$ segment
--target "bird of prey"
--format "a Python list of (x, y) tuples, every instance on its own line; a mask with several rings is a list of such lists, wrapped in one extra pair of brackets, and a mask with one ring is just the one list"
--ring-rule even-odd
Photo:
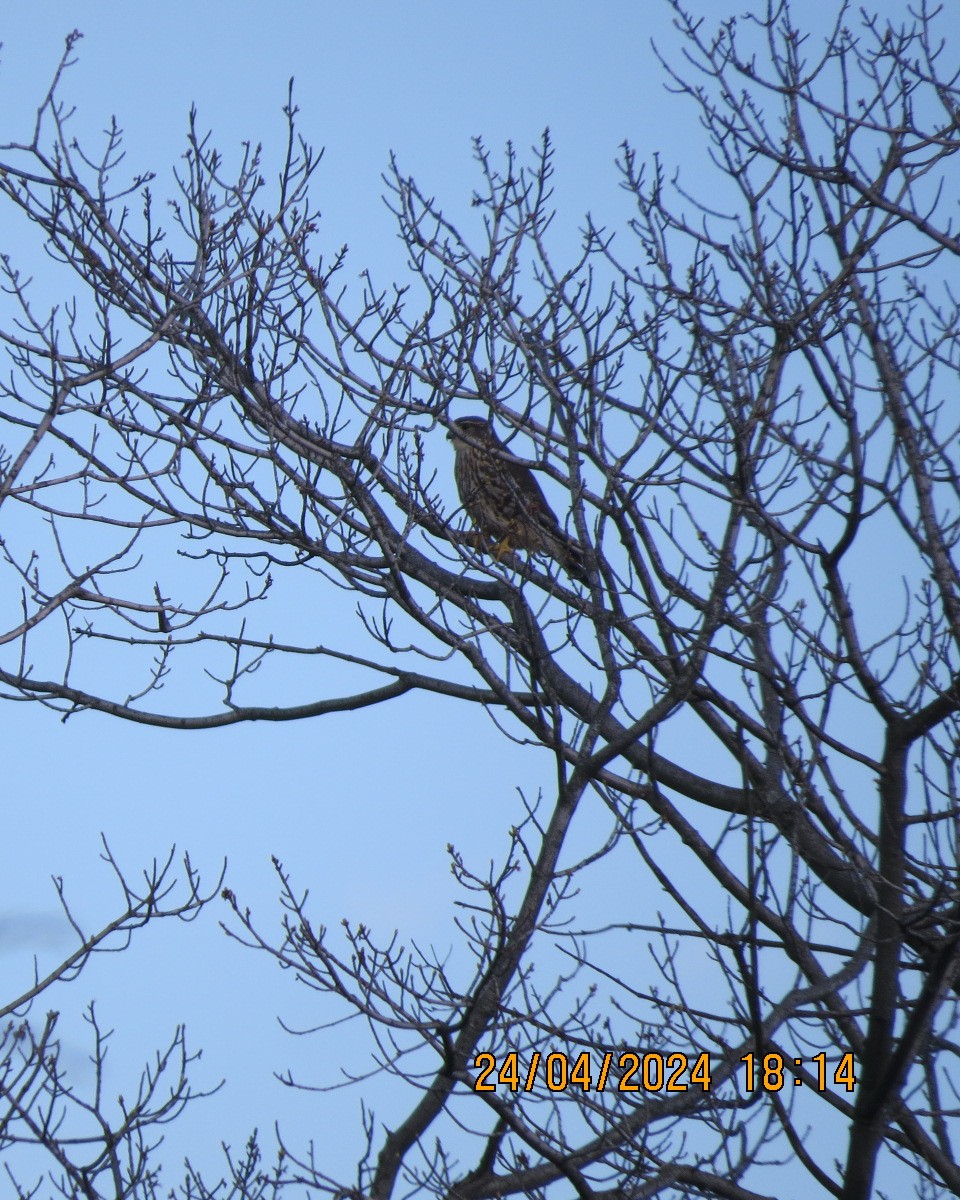
[(454, 476), (463, 507), (482, 537), (495, 543), (494, 554), (497, 558), (513, 549), (521, 549), (533, 554), (545, 554), (555, 559), (572, 578), (587, 582), (582, 547), (565, 533), (546, 500), (529, 466), (512, 455), (495, 434), (487, 421), (480, 417), (464, 417), (450, 422), (449, 438), (455, 449)]

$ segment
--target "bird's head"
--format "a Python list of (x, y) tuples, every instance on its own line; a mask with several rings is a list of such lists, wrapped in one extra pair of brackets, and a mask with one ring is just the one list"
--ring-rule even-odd
[(459, 444), (478, 445), (497, 445), (497, 440), (488, 422), (485, 418), (477, 416), (468, 416), (451, 421), (447, 438), (453, 442), (455, 447)]

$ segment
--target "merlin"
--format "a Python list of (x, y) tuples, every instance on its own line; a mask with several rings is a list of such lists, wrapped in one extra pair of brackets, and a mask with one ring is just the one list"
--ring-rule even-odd
[(486, 420), (480, 417), (465, 417), (451, 422), (448, 437), (453, 443), (455, 454), (454, 475), (463, 508), (481, 535), (495, 542), (494, 554), (497, 558), (513, 549), (520, 549), (532, 554), (544, 554), (554, 558), (572, 578), (586, 582), (582, 547), (565, 533), (546, 500), (529, 466), (512, 455), (498, 438)]

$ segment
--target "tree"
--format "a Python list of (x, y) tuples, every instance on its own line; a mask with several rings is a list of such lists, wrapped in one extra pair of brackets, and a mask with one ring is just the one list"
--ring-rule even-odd
[[(869, 16), (820, 40), (799, 32), (785, 3), (708, 32), (676, 4), (687, 73), (662, 63), (673, 90), (698, 107), (716, 174), (688, 186), (624, 146), (620, 170), (636, 214), (617, 236), (587, 223), (578, 256), (561, 265), (550, 240), (552, 152), (547, 138), (530, 164), (477, 147), (479, 241), (392, 163), (388, 197), (410, 257), (411, 280), (385, 289), (368, 272), (359, 298), (341, 281), (345, 254), (323, 255), (309, 189), (319, 159), (297, 133), (291, 99), (285, 169), (272, 196), (252, 148), (234, 178), (194, 123), (172, 220), (164, 223), (145, 177), (114, 185), (121, 154), (117, 129), (95, 158), (72, 144), (58, 75), (30, 144), (4, 147), (0, 189), (82, 293), (63, 313), (37, 315), (11, 256), (3, 264), (21, 314), (6, 330), (5, 564), (24, 596), (1, 677), (8, 693), (69, 713), (90, 710), (176, 729), (321, 716), (423, 691), (487, 710), (506, 736), (549, 749), (556, 761), (555, 793), (520, 813), (495, 870), (452, 854), (464, 895), (459, 945), (449, 959), (357, 925), (333, 934), (278, 863), (284, 913), (280, 934), (258, 928), (232, 891), (233, 933), (367, 1020), (379, 1069), (407, 1083), (409, 1112), (386, 1132), (367, 1108), (356, 1180), (327, 1179), (322, 1164), (288, 1146), (275, 1176), (235, 1171), (234, 1195), (255, 1197), (293, 1182), (306, 1194), (607, 1197), (775, 1195), (767, 1164), (791, 1162), (807, 1195), (960, 1195), (956, 1148), (960, 894), (957, 878), (960, 610), (956, 382), (960, 315), (948, 273), (960, 248), (953, 215), (960, 94), (927, 9), (902, 28)], [(437, 464), (451, 418), (487, 414), (510, 452), (534, 464), (583, 556), (588, 581), (470, 528)], [(271, 617), (281, 596), (335, 595), (338, 587), (359, 600), (355, 645), (282, 640)], [(258, 669), (297, 654), (350, 665), (371, 681), (353, 693), (276, 706)], [(207, 714), (165, 709), (159, 686), (198, 661), (223, 689)], [(107, 693), (96, 686), (98, 656), (122, 645), (125, 680)], [(119, 1182), (86, 1181), (66, 1194), (126, 1195)], [(48, 1145), (67, 1174), (72, 1149), (53, 1136)], [(42, 1063), (43, 1037), (28, 1043), (27, 1062)], [(185, 1195), (213, 1194), (196, 1176)]]

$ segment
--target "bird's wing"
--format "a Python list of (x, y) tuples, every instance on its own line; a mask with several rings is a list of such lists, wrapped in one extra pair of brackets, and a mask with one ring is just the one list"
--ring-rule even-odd
[(559, 531), (560, 527), (557, 518), (546, 499), (532, 470), (520, 460), (501, 459), (500, 465), (508, 485), (509, 491), (517, 506), (517, 515)]

